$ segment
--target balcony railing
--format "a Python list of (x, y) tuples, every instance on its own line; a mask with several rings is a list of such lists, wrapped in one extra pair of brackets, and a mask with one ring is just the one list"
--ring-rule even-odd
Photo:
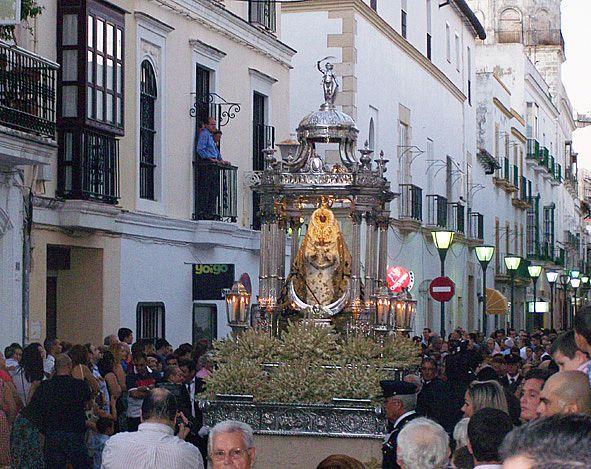
[(237, 217), (237, 167), (216, 162), (201, 160), (197, 160), (193, 163), (194, 173), (194, 211), (193, 218), (196, 220), (219, 220), (235, 222)]
[(540, 244), (540, 260), (549, 261), (553, 261), (554, 259), (554, 244), (548, 241), (542, 241)]
[(550, 167), (549, 166), (549, 150), (545, 147), (544, 147), (540, 149), (540, 163), (546, 168)]
[(250, 23), (257, 24), (272, 32), (276, 31), (276, 9), (274, 0), (250, 0), (249, 5), (249, 19)]
[(427, 209), (427, 225), (430, 226), (443, 228), (447, 228), (448, 206), (447, 198), (439, 195), (426, 195)]
[(484, 217), (481, 213), (475, 212), (470, 212), (468, 220), (469, 223), (468, 236), (471, 239), (480, 240), (484, 240)]
[(410, 184), (399, 184), (400, 191), (399, 204), (399, 219), (409, 219), (421, 222), (422, 220), (422, 190), (420, 187)]
[(549, 154), (547, 170), (553, 175), (554, 175), (555, 169), (555, 161), (554, 156), (550, 155)]
[(64, 198), (94, 200), (111, 204), (116, 204), (119, 197), (119, 163), (118, 140), (112, 136), (81, 129), (67, 129), (60, 132), (59, 139), (58, 170), (58, 194)]
[(521, 177), (521, 182), (519, 185), (520, 195), (520, 199), (525, 202), (529, 203), (527, 190), (528, 186), (526, 177), (522, 176)]
[(452, 203), (449, 203), (448, 228), (453, 231), (459, 233), (465, 233), (465, 207), (461, 203), (456, 202)]
[(0, 41), (0, 124), (11, 128), (46, 137), (55, 138), (56, 122), (55, 102), (57, 65), (16, 46), (12, 46)]
[(527, 157), (528, 159), (532, 159), (539, 160), (539, 152), (540, 148), (539, 143), (537, 140), (533, 139), (528, 139), (527, 144)]

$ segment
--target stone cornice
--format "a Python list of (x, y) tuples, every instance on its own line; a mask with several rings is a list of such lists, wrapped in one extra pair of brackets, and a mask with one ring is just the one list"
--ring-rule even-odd
[(190, 45), (196, 52), (205, 56), (216, 62), (218, 62), (228, 54), (203, 42), (195, 39), (192, 39), (188, 41)]
[(508, 118), (513, 118), (513, 114), (511, 112), (498, 98), (494, 97), (493, 102), (498, 109), (505, 114)]
[(277, 79), (255, 69), (251, 68), (249, 68), (249, 73), (251, 76), (256, 78), (269, 85), (272, 85), (278, 81)]
[(138, 21), (138, 23), (145, 23), (149, 25), (151, 30), (156, 30), (165, 35), (175, 30), (175, 28), (148, 14), (141, 11), (135, 11), (134, 16)]
[(282, 14), (319, 11), (326, 11), (353, 10), (369, 22), (373, 26), (402, 50), (419, 65), (444, 86), (448, 89), (457, 100), (461, 102), (465, 102), (467, 98), (465, 94), (437, 67), (432, 62), (410, 43), (405, 39), (370, 7), (361, 0), (308, 0), (307, 2), (287, 3), (282, 4)]
[(157, 3), (175, 12), (192, 19), (206, 28), (217, 32), (228, 38), (234, 42), (245, 46), (281, 64), (287, 68), (291, 68), (291, 60), (296, 51), (279, 40), (270, 33), (260, 30), (243, 19), (227, 10), (222, 6), (207, 0), (153, 0)]
[(36, 225), (50, 227), (68, 232), (78, 232), (82, 233), (101, 232), (107, 235), (130, 239), (134, 239), (179, 245), (190, 245), (198, 247), (207, 247), (218, 246), (255, 252), (259, 250), (259, 233), (232, 223), (217, 221), (196, 221), (185, 219), (179, 219), (147, 213), (126, 211), (118, 207), (99, 203), (77, 200), (61, 200), (45, 197), (34, 197), (34, 221)]

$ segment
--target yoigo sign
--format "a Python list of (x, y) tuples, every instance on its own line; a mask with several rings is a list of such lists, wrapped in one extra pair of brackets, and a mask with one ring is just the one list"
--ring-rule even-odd
[(224, 300), (224, 292), (231, 288), (234, 282), (235, 268), (234, 264), (193, 264), (192, 275), (193, 301), (212, 300)]

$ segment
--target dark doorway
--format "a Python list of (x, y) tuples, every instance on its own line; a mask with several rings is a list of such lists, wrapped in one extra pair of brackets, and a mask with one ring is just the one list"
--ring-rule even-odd
[(209, 345), (211, 345), (213, 341), (217, 340), (217, 306), (214, 304), (205, 304), (193, 303), (192, 338), (193, 344), (195, 344), (201, 340), (207, 340)]
[(46, 337), (52, 339), (57, 337), (57, 276), (48, 276), (46, 279)]

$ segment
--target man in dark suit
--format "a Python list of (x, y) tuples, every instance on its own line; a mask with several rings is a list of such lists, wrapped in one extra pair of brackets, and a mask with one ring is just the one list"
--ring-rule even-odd
[(417, 396), (417, 400), (416, 413), (433, 420), (439, 424), (445, 429), (447, 433), (452, 433), (455, 425), (462, 415), (460, 409), (460, 403), (451, 402), (451, 393), (449, 385), (438, 377), (438, 370), (436, 362), (430, 357), (426, 357), (422, 359), (421, 368), (421, 373), (423, 385)]
[(521, 377), (520, 373), (520, 369), (521, 359), (515, 355), (511, 354), (505, 357), (506, 365), (506, 375), (500, 378), (499, 382), (506, 390), (512, 394), (516, 394), (515, 393), (521, 384), (523, 378)]
[(407, 382), (390, 380), (385, 380), (380, 382), (383, 393), (385, 414), (388, 421), (388, 426), (391, 431), (386, 437), (382, 448), (383, 458), (382, 469), (399, 469), (397, 462), (397, 442), (398, 434), (405, 425), (412, 420), (419, 417), (415, 411), (417, 399), (417, 389), (415, 385)]

